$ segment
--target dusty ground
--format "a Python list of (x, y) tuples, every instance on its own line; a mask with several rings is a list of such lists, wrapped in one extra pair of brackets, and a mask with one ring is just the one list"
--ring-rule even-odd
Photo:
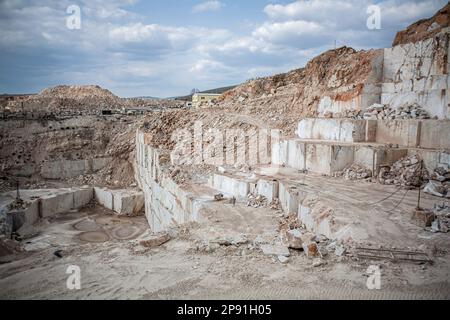
[[(313, 267), (313, 261), (300, 252), (293, 251), (288, 264), (282, 264), (274, 258), (263, 255), (258, 248), (248, 244), (237, 246), (217, 246), (207, 251), (200, 249), (197, 234), (203, 234), (205, 225), (195, 225), (178, 230), (177, 235), (163, 246), (153, 249), (146, 249), (139, 245), (139, 239), (145, 238), (145, 218), (118, 218), (111, 216), (107, 210), (100, 208), (92, 208), (77, 212), (72, 212), (41, 224), (38, 229), (40, 234), (33, 239), (24, 240), (25, 246), (29, 251), (1, 257), (0, 272), (0, 298), (7, 299), (411, 299), (450, 299), (450, 282), (449, 255), (443, 251), (434, 258), (435, 263), (419, 265), (400, 263), (359, 261), (346, 257), (336, 257), (331, 254), (324, 258), (325, 265)], [(382, 266), (381, 290), (368, 290), (366, 286), (367, 277), (366, 270), (371, 263)], [(68, 290), (66, 286), (68, 265), (78, 265), (81, 269), (81, 290)], [(268, 215), (270, 209), (260, 208), (251, 212), (264, 216)], [(53, 254), (56, 250), (62, 250), (62, 259)], [(273, 231), (263, 225), (263, 229), (269, 234)], [(225, 210), (231, 209), (231, 205), (224, 205)], [(245, 229), (244, 219), (239, 224)]]

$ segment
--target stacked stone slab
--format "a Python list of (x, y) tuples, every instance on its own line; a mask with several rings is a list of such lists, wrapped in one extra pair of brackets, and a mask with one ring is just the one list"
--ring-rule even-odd
[[(342, 115), (346, 111), (363, 112), (371, 107), (370, 102), (394, 110), (400, 110), (413, 105), (420, 106), (432, 119), (390, 120), (363, 120), (319, 118), (315, 119), (306, 119), (300, 122), (298, 130), (298, 139), (284, 140), (273, 147), (273, 164), (287, 166), (324, 174), (330, 174), (354, 163), (359, 164), (368, 169), (377, 171), (380, 164), (390, 165), (401, 156), (417, 154), (423, 159), (428, 170), (432, 172), (438, 163), (448, 163), (450, 146), (450, 91), (450, 29), (446, 28), (434, 37), (413, 43), (404, 44), (383, 50), (373, 58), (371, 72), (360, 94), (351, 101), (335, 101), (329, 97), (322, 97), (319, 106), (319, 116)], [(392, 145), (399, 149), (386, 148), (381, 145)], [(368, 161), (372, 155), (374, 160)]]
[(0, 234), (7, 234), (22, 228), (30, 226), (40, 220), (38, 219), (52, 217), (59, 214), (63, 214), (75, 209), (79, 209), (85, 207), (95, 198), (99, 204), (119, 214), (129, 216), (141, 214), (144, 204), (144, 199), (142, 191), (132, 190), (112, 190), (105, 188), (95, 188), (88, 186), (81, 187), (54, 189), (32, 190), (20, 190), (20, 195), (23, 201), (23, 205), (13, 208), (10, 207), (16, 199), (16, 192), (11, 192), (0, 194)]
[(450, 82), (450, 49), (449, 45), (450, 29), (446, 28), (434, 37), (419, 42), (400, 45), (390, 48), (384, 50), (381, 103), (387, 105), (395, 109), (408, 104), (410, 105), (416, 103), (426, 110), (431, 117), (437, 117), (440, 119), (450, 119), (450, 96), (449, 92)]
[(14, 203), (16, 196), (15, 192), (9, 192), (0, 195), (0, 222), (0, 234), (9, 234), (23, 228), (30, 226), (35, 223), (41, 218), (47, 218), (59, 214), (69, 212), (70, 210), (82, 208), (88, 204), (93, 199), (93, 188), (87, 187), (38, 190), (20, 190), (21, 197), (24, 202), (20, 208), (12, 209), (9, 206)]
[(273, 165), (280, 165), (322, 174), (332, 174), (354, 163), (372, 171), (376, 174), (382, 165), (391, 165), (396, 161), (405, 156), (417, 154), (423, 159), (427, 169), (432, 173), (437, 163), (447, 162), (450, 157), (450, 121), (429, 119), (419, 120), (362, 120), (317, 118), (319, 119), (304, 119), (299, 122), (298, 131), (298, 138), (282, 140), (273, 145), (272, 160)]
[(142, 191), (132, 190), (114, 190), (106, 188), (96, 187), (95, 186), (94, 191), (96, 201), (101, 205), (115, 212), (119, 215), (123, 215), (130, 216), (138, 215), (142, 212), (144, 205), (144, 197)]
[(146, 143), (146, 134), (140, 130), (137, 130), (136, 137), (136, 157), (135, 178), (144, 194), (145, 208), (145, 214), (150, 227), (153, 232), (165, 231), (170, 226), (192, 222), (202, 221), (201, 210), (208, 202), (214, 201), (215, 190), (208, 187), (195, 185), (191, 186), (180, 186), (165, 172), (161, 165), (161, 151), (153, 147)]

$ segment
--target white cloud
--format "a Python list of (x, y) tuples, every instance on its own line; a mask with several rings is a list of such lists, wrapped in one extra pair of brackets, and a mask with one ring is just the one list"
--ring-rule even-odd
[(263, 9), (269, 20), (256, 30), (253, 34), (275, 43), (283, 43), (287, 45), (291, 42), (293, 46), (299, 46), (299, 41), (311, 47), (329, 44), (335, 40), (341, 45), (349, 45), (358, 48), (380, 47), (388, 45), (393, 38), (396, 32), (418, 19), (431, 16), (445, 4), (445, 0), (386, 0), (375, 3), (381, 8), (381, 21), (382, 31), (377, 30), (373, 31), (367, 29), (367, 20), (369, 16), (366, 9), (375, 2), (368, 0), (300, 0), (287, 4), (269, 4)]
[[(195, 22), (195, 27), (188, 20), (175, 22), (167, 21), (156, 23), (142, 13), (136, 14), (126, 8), (138, 0), (79, 0), (82, 11), (82, 30), (67, 30), (66, 25), (66, 8), (73, 0), (43, 0), (38, 4), (33, 0), (0, 0), (0, 69), (0, 87), (5, 91), (38, 91), (44, 86), (66, 83), (97, 83), (125, 96), (140, 95), (170, 96), (186, 93), (193, 87), (204, 89), (238, 83), (248, 78), (281, 72), (303, 66), (310, 58), (333, 47), (336, 39), (338, 46), (345, 45), (361, 48), (389, 46), (398, 30), (419, 19), (432, 16), (447, 0), (383, 0), (378, 2), (382, 10), (382, 31), (371, 31), (366, 28), (367, 8), (372, 0), (300, 0), (285, 4), (271, 4), (260, 8), (267, 14), (262, 22), (246, 21), (247, 27), (243, 28), (230, 25), (228, 30), (201, 26), (201, 20)], [(197, 12), (220, 10), (225, 5), (219, 1), (200, 2), (192, 11)], [(28, 89), (7, 89), (18, 85)]]
[(327, 29), (323, 26), (315, 22), (312, 22), (300, 20), (294, 20), (285, 22), (265, 23), (253, 32), (253, 37), (276, 44), (282, 44), (293, 47), (303, 47), (301, 48), (315, 47), (319, 44), (325, 42), (329, 38), (327, 35)]
[(162, 45), (172, 45), (179, 41), (189, 40), (189, 31), (184, 28), (179, 28), (167, 27), (156, 24), (145, 25), (141, 23), (137, 23), (124, 26), (114, 27), (109, 31), (109, 36), (111, 40), (117, 43), (156, 43)]
[(199, 4), (193, 7), (192, 11), (195, 13), (205, 12), (210, 11), (220, 11), (225, 5), (225, 4), (217, 0), (210, 0), (212, 1), (207, 1)]
[(225, 67), (222, 63), (215, 61), (207, 59), (203, 59), (195, 63), (196, 64), (189, 69), (191, 70), (189, 71), (198, 73), (199, 72), (204, 72), (210, 70), (214, 70), (216, 71), (221, 69), (225, 69)]
[(365, 26), (366, 19), (368, 18), (367, 10), (368, 6), (375, 4), (380, 6), (382, 18), (383, 22), (389, 25), (405, 22), (411, 23), (425, 16), (431, 16), (445, 4), (445, 0), (386, 0), (376, 3), (371, 0), (299, 0), (285, 5), (279, 4), (270, 4), (265, 7), (264, 11), (271, 21), (285, 21), (300, 20), (317, 22), (326, 26), (332, 26), (340, 30), (350, 27), (361, 27), (361, 23)]
[(173, 52), (178, 53), (197, 50), (205, 44), (210, 44), (212, 45), (222, 43), (228, 39), (231, 35), (227, 30), (217, 29), (209, 29), (198, 27), (175, 27), (156, 24), (148, 24), (136, 23), (123, 26), (114, 26), (110, 28), (109, 33), (110, 47), (116, 50), (142, 55), (148, 59), (163, 52), (166, 54)]
[(365, 6), (368, 0), (360, 0), (356, 1), (352, 0), (348, 1), (334, 0), (317, 0), (305, 1), (301, 0), (286, 5), (276, 4), (270, 4), (265, 7), (264, 12), (273, 20), (280, 20), (284, 21), (294, 19), (303, 19), (313, 21), (322, 21), (324, 17), (336, 16), (340, 13), (353, 11), (354, 6), (357, 5), (358, 7)]

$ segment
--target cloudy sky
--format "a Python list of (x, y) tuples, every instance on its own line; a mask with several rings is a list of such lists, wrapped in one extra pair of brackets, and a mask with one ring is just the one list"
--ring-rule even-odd
[[(192, 88), (207, 89), (240, 83), (251, 78), (282, 72), (304, 66), (309, 59), (326, 50), (345, 45), (360, 49), (389, 47), (397, 31), (422, 18), (429, 17), (446, 4), (448, 0), (297, 0), (209, 0), (25, 0), (0, 0), (0, 93), (21, 93), (38, 92), (44, 88), (60, 84), (98, 84), (121, 96), (153, 96), (166, 97), (189, 93)], [(367, 28), (368, 6), (377, 4), (381, 11), (381, 30), (371, 30)], [(74, 11), (67, 12), (71, 4), (80, 7), (81, 29), (67, 28), (67, 20)]]

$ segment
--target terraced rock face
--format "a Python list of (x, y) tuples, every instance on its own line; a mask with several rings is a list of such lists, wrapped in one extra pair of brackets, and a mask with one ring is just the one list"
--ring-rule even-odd
[(381, 80), (380, 65), (383, 55), (382, 50), (358, 51), (347, 47), (343, 47), (338, 49), (325, 52), (312, 60), (303, 68), (286, 73), (250, 81), (224, 94), (219, 102), (219, 105), (239, 112), (246, 113), (256, 116), (272, 126), (281, 128), (291, 133), (295, 130), (295, 120), (306, 117), (313, 117), (331, 112), (343, 114), (348, 110), (361, 110), (378, 101), (380, 90), (378, 84)]
[[(2, 164), (1, 176), (8, 178), (20, 176), (22, 189), (26, 183), (34, 184), (45, 179), (57, 179), (79, 185), (89, 184), (97, 180), (97, 184), (106, 185), (114, 185), (114, 181), (118, 181), (122, 186), (129, 186), (133, 181), (133, 174), (131, 160), (134, 144), (129, 143), (133, 138), (134, 131), (132, 123), (138, 118), (125, 116), (120, 119), (98, 116), (79, 116), (67, 118), (50, 120), (1, 120), (0, 133), (0, 160)], [(94, 175), (100, 171), (99, 177)]]

